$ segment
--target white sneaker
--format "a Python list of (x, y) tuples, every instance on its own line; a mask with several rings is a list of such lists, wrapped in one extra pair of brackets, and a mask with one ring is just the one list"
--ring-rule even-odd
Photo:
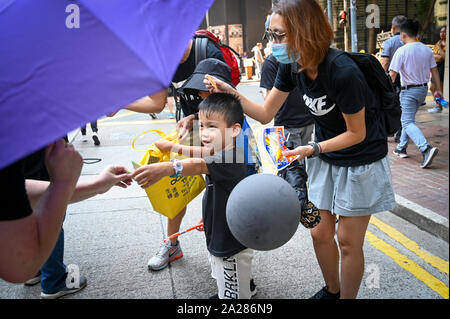
[(161, 245), (160, 250), (156, 255), (149, 259), (148, 264), (148, 269), (155, 271), (161, 270), (167, 267), (169, 263), (178, 259), (182, 257), (183, 255), (180, 244), (177, 240), (176, 246), (172, 246), (170, 241)]
[(85, 276), (81, 276), (80, 278), (79, 287), (69, 288), (65, 287), (58, 291), (51, 294), (47, 294), (43, 292), (41, 292), (41, 298), (44, 299), (56, 299), (62, 297), (62, 296), (75, 293), (81, 290), (87, 286), (87, 280)]

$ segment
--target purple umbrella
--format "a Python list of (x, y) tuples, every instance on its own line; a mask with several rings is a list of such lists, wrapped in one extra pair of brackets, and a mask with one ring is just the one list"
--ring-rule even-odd
[(0, 0), (0, 169), (63, 136), (68, 132), (86, 123), (127, 105), (141, 97), (158, 92), (168, 87), (190, 40), (213, 0), (40, 0)]

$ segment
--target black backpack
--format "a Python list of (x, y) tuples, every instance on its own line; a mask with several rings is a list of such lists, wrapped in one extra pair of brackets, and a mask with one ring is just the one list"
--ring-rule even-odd
[[(234, 55), (240, 58), (239, 54), (230, 47), (220, 42), (220, 40), (210, 32), (206, 30), (199, 30), (195, 33), (193, 46), (195, 46), (195, 65), (197, 66), (199, 62), (207, 58), (207, 47), (209, 42), (213, 43), (221, 51), (224, 58), (224, 62), (230, 67), (232, 75), (232, 82), (236, 87), (240, 81), (240, 73), (237, 59)], [(187, 116), (198, 112), (198, 106), (202, 100), (199, 96), (181, 94), (171, 83), (171, 89), (174, 97), (176, 108), (176, 121), (178, 122), (181, 118), (181, 111)]]
[[(386, 73), (378, 60), (373, 55), (362, 53), (347, 52), (331, 48), (325, 58), (325, 63), (321, 64), (321, 67), (330, 67), (332, 61), (340, 55), (345, 54), (353, 60), (365, 76), (366, 81), (377, 99), (377, 107), (366, 107), (366, 116), (372, 119), (379, 119), (383, 124), (386, 136), (393, 136), (401, 127), (401, 109), (399, 95), (390, 78)], [(323, 77), (321, 81), (328, 93), (329, 92), (326, 88), (330, 86), (328, 79)], [(324, 74), (323, 70), (319, 74)], [(324, 73), (329, 75), (329, 72)], [(334, 97), (330, 96), (331, 100)]]

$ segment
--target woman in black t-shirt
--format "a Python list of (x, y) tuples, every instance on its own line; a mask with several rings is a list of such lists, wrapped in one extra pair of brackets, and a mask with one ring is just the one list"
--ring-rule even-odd
[[(212, 92), (225, 91), (239, 95), (245, 114), (261, 122), (270, 122), (295, 86), (301, 86), (304, 92), (303, 99), (314, 117), (316, 136), (311, 145), (298, 147), (284, 155), (299, 155), (300, 159), (307, 158), (307, 169), (309, 177), (309, 198), (321, 211), (321, 223), (311, 230), (314, 247), (326, 286), (311, 298), (320, 299), (356, 298), (364, 271), (364, 258), (363, 251), (364, 237), (371, 214), (395, 208), (395, 201), (389, 164), (387, 157), (387, 139), (383, 132), (382, 124), (365, 116), (365, 109), (377, 102), (362, 73), (354, 62), (343, 54), (337, 57), (326, 68), (322, 67), (333, 40), (333, 31), (320, 5), (314, 0), (281, 0), (274, 6), (267, 35), (272, 44), (273, 54), (281, 64), (274, 87), (262, 106), (251, 101), (221, 81), (215, 81), (215, 87), (205, 78), (205, 83)], [(336, 213), (340, 217), (337, 232), (339, 248), (334, 238), (335, 234)], [(333, 85), (325, 87), (321, 81), (327, 77)]]

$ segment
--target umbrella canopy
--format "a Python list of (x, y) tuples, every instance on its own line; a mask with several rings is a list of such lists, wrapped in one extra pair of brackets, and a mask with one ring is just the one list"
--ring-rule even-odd
[(189, 42), (213, 0), (38, 0), (0, 0), (0, 82), (0, 169), (65, 135), (70, 131), (115, 110), (119, 109), (144, 96), (158, 92), (168, 87)]

